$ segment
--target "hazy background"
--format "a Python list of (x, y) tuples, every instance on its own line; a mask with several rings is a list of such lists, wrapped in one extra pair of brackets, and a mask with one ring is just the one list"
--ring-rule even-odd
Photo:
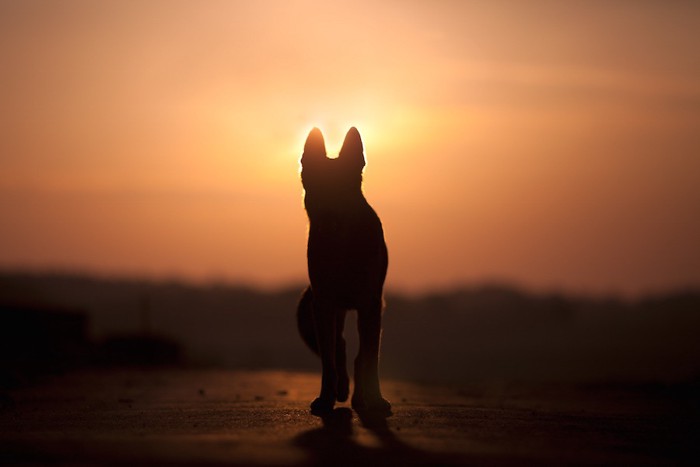
[(365, 193), (383, 219), (390, 251), (389, 289), (414, 293), (495, 279), (516, 283), (530, 289), (601, 293), (616, 292), (630, 295), (700, 284), (700, 189), (700, 5), (696, 2), (558, 2), (550, 1), (429, 2), (45, 1), (0, 1), (0, 265), (1, 269), (70, 270), (104, 275), (247, 283), (268, 288), (305, 281), (306, 218), (302, 208), (298, 161), (306, 134), (313, 125), (323, 129), (329, 151), (336, 153), (349, 126), (358, 126), (366, 145)]
[[(682, 384), (695, 395), (700, 383), (700, 340), (696, 339), (700, 323), (700, 290), (680, 290), (633, 300), (558, 294), (534, 294), (511, 286), (484, 284), (410, 297), (388, 292), (382, 343), (381, 372), (383, 377), (443, 383), (502, 382), (539, 382), (613, 384)], [(320, 370), (320, 363), (298, 336), (294, 311), (302, 289), (302, 285), (265, 291), (223, 284), (201, 286), (167, 281), (109, 280), (62, 274), (21, 274), (0, 272), (0, 389), (46, 372), (50, 373), (86, 365), (106, 367), (177, 365), (183, 366), (257, 369)], [(353, 312), (346, 327), (350, 359), (358, 352)]]

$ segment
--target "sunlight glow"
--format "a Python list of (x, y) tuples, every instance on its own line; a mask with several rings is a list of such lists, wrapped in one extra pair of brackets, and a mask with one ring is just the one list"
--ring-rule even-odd
[(323, 132), (329, 158), (337, 156), (349, 127), (359, 129), (367, 161), (363, 190), (383, 221), (390, 249), (389, 287), (419, 290), (497, 277), (529, 285), (631, 290), (700, 282), (700, 197), (695, 179), (700, 170), (700, 95), (696, 45), (700, 40), (700, 2), (682, 2), (670, 9), (661, 2), (467, 2), (322, 2), (313, 0), (257, 2), (89, 2), (0, 2), (2, 82), (0, 89), (0, 219), (4, 220), (0, 267), (62, 268), (203, 278), (210, 275), (268, 285), (305, 280), (305, 214), (300, 202), (299, 162), (306, 137), (314, 126)]

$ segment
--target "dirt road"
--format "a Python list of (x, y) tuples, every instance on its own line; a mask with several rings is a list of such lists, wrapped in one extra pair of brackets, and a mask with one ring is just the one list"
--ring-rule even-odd
[(0, 465), (192, 465), (269, 466), (478, 465), (694, 465), (698, 461), (697, 394), (673, 387), (657, 386), (637, 387), (479, 384), (457, 387), (439, 387), (386, 380), (385, 395), (393, 402), (394, 414), (387, 419), (363, 419), (343, 404), (326, 418), (314, 417), (307, 409), (319, 385), (319, 375), (287, 372), (240, 372), (216, 370), (169, 370), (149, 371), (127, 370), (73, 373), (37, 385), (0, 394)]

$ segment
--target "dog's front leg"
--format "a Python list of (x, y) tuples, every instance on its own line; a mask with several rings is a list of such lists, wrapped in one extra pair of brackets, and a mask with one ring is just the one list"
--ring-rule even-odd
[(371, 411), (388, 416), (391, 412), (391, 404), (383, 398), (380, 389), (378, 373), (378, 367), (381, 333), (381, 317), (383, 305), (381, 297), (358, 309), (358, 328), (360, 340), (360, 345), (358, 355), (355, 361), (355, 387), (351, 405), (358, 411)]
[(345, 309), (337, 313), (335, 322), (336, 340), (336, 370), (338, 379), (337, 390), (337, 396), (336, 400), (339, 402), (344, 402), (348, 399), (349, 393), (349, 379), (347, 367), (346, 344), (344, 336), (344, 328), (346, 313)]
[(337, 395), (337, 391), (338, 377), (336, 365), (336, 339), (337, 311), (326, 301), (314, 297), (313, 309), (314, 313), (314, 321), (322, 366), (322, 374), (321, 389), (319, 397), (312, 402), (311, 407), (312, 412), (317, 413), (321, 413), (328, 412), (333, 410)]

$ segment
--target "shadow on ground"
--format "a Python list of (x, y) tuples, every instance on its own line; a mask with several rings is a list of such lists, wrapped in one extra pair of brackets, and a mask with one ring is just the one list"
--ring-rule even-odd
[(341, 407), (328, 414), (321, 417), (323, 423), (321, 427), (303, 433), (293, 439), (293, 444), (303, 449), (310, 456), (304, 465), (317, 466), (342, 466), (437, 465), (447, 466), (470, 464), (466, 456), (431, 453), (416, 448), (400, 440), (389, 427), (385, 416), (359, 413), (361, 425), (374, 437), (373, 445), (362, 444), (354, 437), (352, 409)]

